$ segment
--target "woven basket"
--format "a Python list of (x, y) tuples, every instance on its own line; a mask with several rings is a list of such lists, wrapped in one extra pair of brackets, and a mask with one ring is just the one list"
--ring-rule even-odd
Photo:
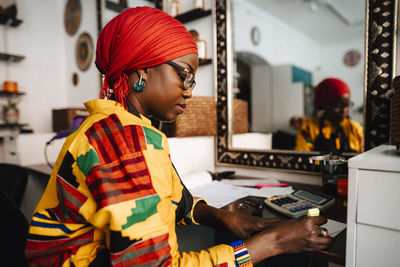
[(216, 102), (214, 98), (210, 97), (206, 97), (196, 96), (187, 101), (187, 105), (183, 114), (177, 117), (177, 121), (170, 123), (163, 123), (163, 132), (169, 137), (203, 136), (216, 135), (217, 131), (217, 125)]
[(234, 99), (233, 106), (233, 133), (237, 134), (240, 133), (247, 133), (248, 131), (249, 126), (248, 119), (248, 105), (247, 101), (238, 99)]
[[(177, 117), (177, 121), (170, 123), (163, 123), (162, 127), (162, 131), (169, 137), (207, 136), (217, 135), (217, 120), (216, 103), (215, 99), (211, 97), (196, 96), (188, 100), (186, 108), (183, 114)], [(243, 133), (248, 131), (247, 102), (242, 100), (234, 100), (234, 119), (233, 123), (234, 133)]]
[(396, 76), (393, 80), (394, 95), (391, 99), (391, 103), (390, 134), (390, 140), (392, 144), (400, 143), (400, 76)]

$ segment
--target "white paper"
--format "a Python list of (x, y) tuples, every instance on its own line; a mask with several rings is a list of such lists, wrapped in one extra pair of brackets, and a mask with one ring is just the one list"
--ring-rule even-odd
[(266, 198), (274, 196), (289, 194), (293, 192), (294, 191), (292, 187), (290, 186), (286, 187), (264, 187), (259, 189), (255, 189), (257, 190), (253, 195), (253, 196), (266, 197)]
[(279, 181), (274, 179), (222, 179), (221, 181), (232, 185), (241, 186), (255, 186), (258, 184), (277, 183), (279, 183)]
[(253, 194), (252, 190), (258, 190), (256, 189), (246, 188), (234, 186), (218, 181), (212, 181), (212, 182), (192, 188), (188, 188), (192, 195), (205, 199), (209, 205), (215, 207), (220, 208), (236, 200)]
[(346, 224), (344, 223), (339, 222), (334, 220), (328, 219), (327, 223), (320, 226), (325, 228), (328, 230), (329, 236), (334, 237), (336, 236), (342, 231), (346, 228)]
[(245, 187), (231, 185), (222, 181), (211, 181), (211, 182), (200, 185), (194, 187), (188, 188), (192, 195), (203, 198), (207, 201), (209, 205), (215, 207), (220, 208), (236, 200), (247, 196), (251, 196), (270, 197), (276, 195), (287, 194), (293, 191), (292, 187), (277, 187), (261, 188), (261, 189)]
[(181, 176), (181, 179), (185, 186), (189, 189), (212, 182), (212, 178), (211, 174), (207, 171), (197, 171), (195, 172), (188, 173), (186, 174)]

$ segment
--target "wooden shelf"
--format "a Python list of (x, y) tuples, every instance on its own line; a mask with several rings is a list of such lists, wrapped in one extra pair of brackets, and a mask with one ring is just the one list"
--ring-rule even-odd
[(0, 60), (6, 61), (17, 62), (22, 60), (26, 58), (24, 56), (16, 55), (11, 54), (3, 53), (0, 52)]
[(206, 10), (199, 8), (197, 8), (181, 14), (177, 16), (175, 16), (175, 20), (176, 19), (182, 23), (190, 22), (191, 21), (204, 17), (211, 15), (212, 10)]
[(122, 5), (121, 3), (117, 3), (110, 1), (107, 0), (106, 3), (106, 8), (114, 11), (118, 13), (120, 13), (124, 11), (124, 10), (128, 8), (126, 5)]
[(212, 60), (210, 59), (203, 59), (199, 61), (199, 66), (211, 64), (212, 62)]
[(12, 27), (16, 27), (20, 25), (22, 22), (23, 21), (16, 18), (12, 18), (1, 16), (0, 17), (0, 24), (3, 25), (7, 25)]
[(1, 123), (0, 124), (0, 129), (9, 128), (20, 128), (24, 127), (29, 125), (26, 123), (21, 124), (19, 123), (15, 124)]
[(2, 90), (0, 90), (0, 97), (5, 97), (16, 96), (25, 95), (25, 92), (10, 92)]

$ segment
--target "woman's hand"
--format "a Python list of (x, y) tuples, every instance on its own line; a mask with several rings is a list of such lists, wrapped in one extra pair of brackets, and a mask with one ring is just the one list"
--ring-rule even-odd
[(301, 218), (289, 220), (278, 224), (270, 229), (262, 232), (244, 241), (252, 259), (255, 263), (268, 257), (284, 253), (295, 253), (307, 251), (312, 251), (323, 250), (332, 242), (332, 238), (328, 237), (321, 237), (321, 229), (317, 226), (326, 223), (326, 218), (320, 216), (316, 217), (309, 217), (305, 216)]
[(195, 220), (201, 224), (216, 227), (230, 231), (233, 234), (237, 237), (241, 239), (247, 238), (251, 235), (264, 230), (274, 225), (281, 221), (276, 218), (270, 219), (262, 218), (238, 213), (225, 210), (219, 209), (209, 206), (203, 202), (204, 203), (198, 203), (195, 208), (194, 213)]
[(218, 216), (222, 226), (233, 234), (237, 237), (241, 239), (249, 238), (252, 235), (267, 229), (275, 225), (281, 221), (277, 218), (270, 218), (270, 219), (253, 216), (248, 215), (235, 212), (231, 212), (222, 210), (222, 211)]

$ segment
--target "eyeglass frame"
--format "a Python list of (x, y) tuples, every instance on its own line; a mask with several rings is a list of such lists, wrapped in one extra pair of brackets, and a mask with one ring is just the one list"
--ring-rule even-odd
[[(183, 90), (187, 90), (189, 89), (193, 91), (193, 90), (196, 85), (195, 79), (195, 75), (187, 68), (176, 63), (172, 61), (167, 61), (165, 63), (173, 67), (177, 70), (179, 71), (183, 71), (186, 73), (185, 77), (182, 73), (178, 72), (177, 73), (182, 79), (182, 83), (183, 87), (182, 88)], [(190, 79), (193, 78), (193, 82), (191, 84), (187, 85), (187, 83), (190, 83)]]
[(333, 109), (333, 110), (338, 112), (339, 111), (343, 110), (347, 108), (351, 109), (354, 105), (354, 103), (355, 102), (351, 101), (347, 104), (344, 104), (340, 102), (335, 103), (331, 104), (330, 104), (326, 107)]

